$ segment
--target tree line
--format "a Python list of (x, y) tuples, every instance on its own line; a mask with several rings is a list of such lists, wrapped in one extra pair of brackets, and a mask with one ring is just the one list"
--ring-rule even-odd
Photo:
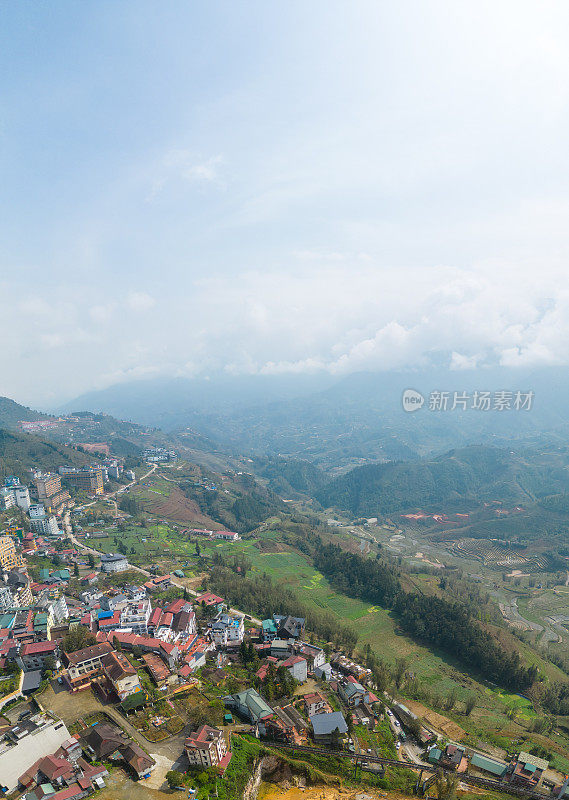
[(487, 678), (511, 690), (518, 691), (532, 685), (537, 678), (538, 672), (535, 666), (527, 668), (522, 665), (518, 651), (507, 653), (499, 646), (491, 635), (484, 630), (465, 605), (460, 602), (414, 593), (408, 593), (403, 590), (394, 569), (380, 560), (375, 560), (344, 552), (337, 545), (320, 545), (315, 550), (314, 563), (336, 589), (346, 594), (393, 610), (401, 627), (414, 638), (439, 648), (470, 670), (483, 674)]

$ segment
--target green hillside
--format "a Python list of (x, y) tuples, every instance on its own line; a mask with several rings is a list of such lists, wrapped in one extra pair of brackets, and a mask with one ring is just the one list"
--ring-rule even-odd
[(473, 446), (450, 452), (435, 459), (412, 462), (393, 462), (363, 466), (333, 480), (316, 493), (316, 498), (325, 507), (332, 506), (350, 511), (356, 515), (387, 514), (406, 509), (435, 507), (441, 504), (459, 506), (473, 502), (498, 499), (515, 503), (527, 503), (544, 496), (567, 491), (569, 487), (568, 454), (560, 450), (554, 453), (541, 453), (536, 450), (517, 453), (492, 447)]
[(30, 421), (44, 419), (46, 420), (51, 418), (49, 415), (38, 412), (17, 403), (11, 399), (6, 397), (0, 397), (0, 428), (16, 428), (19, 421)]
[(79, 466), (93, 462), (93, 457), (68, 447), (44, 440), (32, 435), (15, 433), (0, 428), (0, 480), (9, 475), (16, 475), (27, 481), (29, 477), (29, 471), (31, 467), (47, 470), (56, 470), (58, 466), (65, 464)]

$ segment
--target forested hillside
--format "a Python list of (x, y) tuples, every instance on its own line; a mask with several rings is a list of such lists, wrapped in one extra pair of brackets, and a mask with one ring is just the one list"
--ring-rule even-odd
[(51, 419), (48, 415), (38, 412), (17, 403), (12, 399), (5, 397), (0, 397), (0, 428), (6, 428), (11, 429), (17, 427), (18, 423), (22, 421), (27, 421), (43, 419)]
[(29, 477), (29, 469), (32, 467), (45, 470), (56, 470), (59, 465), (66, 464), (80, 466), (93, 462), (93, 456), (80, 452), (68, 447), (44, 440), (32, 435), (14, 433), (0, 428), (0, 480), (9, 475), (16, 475), (27, 481)]
[(569, 460), (566, 453), (542, 454), (536, 450), (516, 453), (492, 447), (473, 446), (450, 452), (436, 459), (413, 462), (393, 462), (363, 466), (333, 480), (316, 492), (316, 498), (325, 507), (332, 506), (350, 511), (356, 515), (386, 514), (405, 509), (435, 507), (450, 503), (457, 508), (478, 501), (498, 499), (515, 503), (526, 503), (540, 497), (569, 490), (569, 473), (566, 468)]

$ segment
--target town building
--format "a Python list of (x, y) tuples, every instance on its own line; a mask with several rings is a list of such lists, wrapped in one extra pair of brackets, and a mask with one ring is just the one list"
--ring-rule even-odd
[(98, 467), (96, 468), (76, 469), (72, 471), (65, 471), (63, 475), (65, 483), (75, 489), (84, 491), (90, 494), (101, 495), (104, 491), (104, 478), (102, 469)]
[(36, 473), (33, 480), (38, 500), (43, 501), (47, 500), (61, 491), (61, 478), (58, 474), (52, 473)]
[(346, 722), (341, 712), (337, 711), (326, 713), (319, 713), (309, 718), (313, 729), (314, 741), (321, 744), (329, 744), (333, 743), (337, 736), (339, 742), (344, 738), (348, 730)]
[(66, 679), (70, 689), (74, 692), (89, 687), (94, 679), (102, 674), (102, 668), (103, 658), (107, 655), (112, 652), (112, 646), (105, 642), (100, 644), (96, 644), (65, 655), (67, 663)]
[(277, 634), (279, 638), (288, 640), (289, 639), (298, 639), (303, 635), (305, 627), (305, 619), (291, 616), (286, 616), (274, 614), (273, 619), (277, 628)]
[(17, 553), (15, 544), (11, 538), (7, 536), (0, 536), (0, 566), (2, 570), (9, 571), (19, 567), (23, 567), (24, 563), (22, 556)]
[(46, 713), (38, 713), (9, 728), (0, 735), (0, 790), (7, 794), (15, 790), (18, 785), (19, 777), (39, 759), (47, 753), (53, 753), (70, 738), (70, 733), (62, 721)]
[(197, 731), (190, 734), (185, 741), (185, 749), (190, 765), (204, 768), (215, 767), (220, 763), (227, 752), (227, 746), (223, 732), (213, 727), (206, 725), (202, 725)]
[(48, 640), (46, 641), (33, 642), (25, 644), (21, 647), (17, 660), (18, 665), (25, 671), (42, 670), (47, 669), (46, 664), (53, 663), (52, 669), (58, 669), (60, 665), (59, 654), (59, 648), (57, 642)]
[(255, 689), (251, 688), (236, 694), (227, 696), (223, 698), (225, 706), (233, 710), (240, 716), (246, 719), (253, 724), (258, 723), (273, 715), (273, 711)]
[(211, 628), (211, 635), (214, 642), (218, 647), (227, 646), (238, 644), (243, 641), (244, 633), (244, 622), (242, 616), (232, 616), (222, 613), (213, 624)]
[(129, 739), (117, 727), (100, 722), (85, 729), (80, 735), (80, 742), (89, 758), (99, 761), (124, 761), (138, 778), (144, 778), (149, 776), (156, 763), (140, 746)]
[(288, 658), (279, 664), (279, 666), (283, 666), (291, 675), (295, 680), (301, 683), (305, 682), (307, 679), (307, 663), (305, 659), (300, 656), (294, 655)]
[(537, 787), (540, 783), (544, 773), (549, 766), (549, 762), (543, 759), (523, 751), (512, 759), (508, 768), (507, 777), (510, 783), (514, 785), (529, 789)]
[(110, 573), (121, 572), (127, 570), (129, 566), (129, 563), (127, 559), (124, 555), (110, 553), (101, 555), (101, 569), (103, 572)]
[(112, 686), (120, 701), (137, 692), (141, 691), (141, 687), (138, 675), (136, 670), (131, 664), (124, 654), (113, 651), (102, 657), (102, 669), (103, 673)]
[(325, 696), (319, 692), (313, 692), (303, 696), (304, 707), (307, 716), (310, 717), (320, 713), (327, 713), (332, 710)]

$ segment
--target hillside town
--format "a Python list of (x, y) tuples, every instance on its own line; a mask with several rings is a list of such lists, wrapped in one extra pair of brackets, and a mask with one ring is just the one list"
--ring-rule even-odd
[[(129, 780), (147, 782), (153, 786), (199, 783), (199, 775), (213, 772), (222, 781), (231, 763), (234, 744), (244, 737), (294, 751), (343, 755), (370, 775), (382, 776), (390, 764), (418, 773), (416, 791), (425, 793), (438, 771), (457, 774), (463, 782), (541, 797), (569, 797), (569, 778), (562, 782), (545, 759), (522, 751), (508, 761), (455, 741), (420, 718), (396, 698), (378, 689), (371, 669), (308, 630), (305, 619), (274, 610), (272, 616), (259, 621), (232, 607), (224, 598), (206, 589), (190, 589), (179, 582), (180, 570), (165, 575), (130, 565), (126, 553), (97, 551), (87, 545), (97, 540), (69, 520), (79, 496), (92, 502), (111, 496), (109, 479), (138, 480), (117, 460), (105, 458), (102, 463), (85, 468), (60, 467), (57, 472), (30, 471), (29, 485), (10, 475), (0, 491), (5, 511), (15, 515), (0, 535), (0, 707), (5, 722), (0, 730), (0, 789), (5, 795), (32, 800), (76, 800), (103, 789), (114, 767), (124, 770)], [(239, 541), (238, 533), (193, 528), (182, 533), (221, 544)], [(36, 559), (52, 560), (52, 567), (30, 568)], [(148, 452), (145, 467), (156, 463), (156, 453)]]

